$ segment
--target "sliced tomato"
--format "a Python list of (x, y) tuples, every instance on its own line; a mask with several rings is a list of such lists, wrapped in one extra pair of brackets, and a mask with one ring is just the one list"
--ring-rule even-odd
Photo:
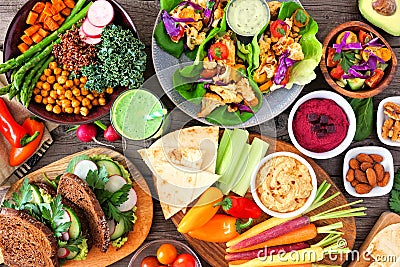
[(331, 70), (330, 75), (333, 79), (339, 80), (342, 76), (344, 74), (344, 70), (342, 68), (340, 64), (339, 63), (336, 67)]
[(211, 78), (215, 76), (217, 74), (218, 70), (219, 69), (216, 68), (212, 69), (204, 69), (200, 74), (200, 76), (203, 78), (207, 78), (205, 79)]
[(358, 38), (362, 45), (363, 44), (367, 43), (372, 39), (371, 35), (366, 32), (362, 30), (360, 30), (358, 34)]
[(212, 44), (209, 50), (210, 55), (211, 53), (212, 58), (216, 60), (220, 60), (227, 59), (229, 55), (228, 47), (224, 44), (220, 42), (218, 42), (213, 44)]
[(289, 25), (287, 24), (283, 21), (278, 19), (279, 20), (273, 21), (270, 24), (270, 31), (272, 36), (278, 38), (285, 36), (289, 30)]
[(380, 69), (376, 69), (371, 77), (370, 77), (364, 82), (371, 88), (375, 88), (379, 83), (382, 79), (384, 75), (384, 71)]
[(335, 67), (339, 62), (339, 60), (335, 61), (334, 58), (335, 53), (336, 55), (336, 49), (332, 47), (329, 47), (328, 49), (327, 66), (330, 67)]
[(185, 31), (182, 25), (179, 24), (180, 31), (179, 32), (177, 36), (172, 36), (170, 37), (172, 41), (177, 42), (184, 36)]

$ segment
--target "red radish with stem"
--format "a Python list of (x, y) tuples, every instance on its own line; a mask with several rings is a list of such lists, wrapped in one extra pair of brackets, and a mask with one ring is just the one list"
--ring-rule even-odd
[(267, 247), (263, 249), (258, 249), (250, 251), (234, 253), (225, 255), (225, 259), (228, 261), (243, 260), (249, 260), (254, 259), (260, 257), (264, 257), (270, 255), (275, 255), (279, 253), (285, 252), (289, 252), (306, 248), (309, 248), (310, 246), (308, 243), (304, 242), (301, 242), (293, 244), (279, 246)]
[(104, 125), (101, 121), (95, 121), (94, 123), (100, 128), (103, 130), (104, 130), (104, 137), (107, 141), (112, 142), (114, 142), (121, 139), (121, 137), (115, 130), (111, 124), (108, 126)]
[(76, 130), (76, 134), (79, 140), (83, 142), (89, 142), (93, 141), (96, 143), (101, 145), (113, 147), (112, 145), (106, 144), (100, 142), (96, 139), (97, 131), (96, 127), (95, 125), (90, 123), (91, 124), (83, 124), (79, 126), (78, 127)]
[(57, 257), (62, 259), (67, 257), (70, 253), (70, 251), (66, 248), (59, 248), (57, 253)]

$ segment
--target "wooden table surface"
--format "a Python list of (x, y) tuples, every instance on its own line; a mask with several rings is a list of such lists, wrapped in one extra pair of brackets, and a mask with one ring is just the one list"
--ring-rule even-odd
[[(332, 28), (346, 21), (357, 20), (365, 21), (359, 12), (356, 0), (337, 0), (333, 1), (327, 0), (312, 1), (308, 0), (303, 0), (302, 3), (311, 16), (319, 23), (318, 39), (322, 42), (324, 38)], [(159, 9), (159, 1), (117, 0), (131, 16), (136, 25), (142, 41), (146, 44), (148, 59), (146, 78), (150, 78), (155, 73), (153, 68), (150, 48), (153, 25)], [(70, 154), (98, 146), (93, 143), (80, 143), (73, 133), (66, 133), (67, 126), (60, 126), (53, 133), (54, 143), (42, 159), (36, 165), (33, 169), (37, 169)], [(364, 205), (368, 208), (366, 217), (356, 219), (357, 225), (357, 237), (355, 249), (359, 247), (371, 229), (380, 214), (388, 209), (388, 195), (380, 197), (369, 198), (364, 199)], [(172, 222), (164, 220), (159, 203), (154, 200), (154, 219), (150, 234), (145, 242), (162, 239), (168, 239), (185, 240), (177, 231)], [(7, 29), (18, 9), (24, 4), (26, 0), (0, 0), (0, 49), (2, 47)], [(358, 200), (344, 192), (342, 177), (343, 154), (332, 159), (326, 160), (316, 160), (331, 176), (350, 201)], [(287, 120), (291, 107), (272, 121), (248, 130), (257, 132), (271, 129), (271, 125), (275, 124), (277, 138), (290, 142), (287, 130)], [(374, 106), (375, 110), (382, 99), (391, 96), (400, 95), (397, 91), (400, 87), (400, 75), (395, 75), (393, 82), (385, 91), (374, 97)], [(317, 79), (305, 87), (302, 94), (321, 89), (330, 89), (325, 81), (319, 68), (317, 68)], [(151, 178), (150, 172), (143, 163), (130, 144), (126, 155), (132, 160), (147, 179)], [(182, 112), (176, 111), (173, 115), (170, 130), (175, 130), (176, 125), (189, 124), (199, 124), (195, 121), (191, 121), (189, 117)], [(353, 142), (350, 148), (371, 145), (384, 146), (378, 139), (374, 125), (374, 131), (369, 138), (361, 142)], [(400, 38), (391, 36), (379, 30), (395, 51), (396, 56), (400, 59)], [(400, 149), (393, 147), (387, 147), (393, 154), (396, 171), (400, 164)], [(128, 266), (130, 256), (111, 266)], [(166, 97), (162, 98), (165, 105), (171, 110), (175, 107)], [(122, 143), (116, 144), (116, 150), (122, 152)], [(151, 89), (161, 92), (160, 88), (156, 85)], [(210, 266), (203, 260), (203, 266)], [(108, 123), (108, 117), (103, 120)]]

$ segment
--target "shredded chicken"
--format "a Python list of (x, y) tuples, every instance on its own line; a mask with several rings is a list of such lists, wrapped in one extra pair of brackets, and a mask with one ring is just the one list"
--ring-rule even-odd
[(269, 6), (271, 18), (274, 19), (278, 17), (279, 10), (282, 4), (281, 2), (275, 1), (270, 1), (272, 2), (267, 2), (268, 6)]
[(199, 118), (205, 117), (209, 114), (215, 109), (220, 106), (226, 105), (225, 104), (222, 100), (222, 99), (219, 95), (212, 93), (207, 93), (203, 96), (202, 101), (202, 107), (201, 111), (197, 114)]
[(187, 41), (186, 43), (188, 47), (190, 50), (194, 50), (196, 46), (196, 45), (200, 45), (206, 38), (206, 34), (205, 32), (201, 32), (199, 33), (197, 29), (194, 27), (188, 27), (186, 30), (187, 37)]
[(302, 50), (302, 48), (300, 44), (295, 42), (295, 43), (292, 44), (288, 46), (288, 50), (290, 54), (289, 57), (291, 59), (295, 60), (299, 60), (299, 61), (304, 59), (304, 54)]
[(258, 100), (252, 88), (249, 83), (248, 79), (246, 78), (242, 78), (236, 85), (238, 93), (240, 93), (243, 97), (245, 102), (248, 106), (253, 107), (257, 105), (258, 104)]
[(217, 62), (213, 61), (209, 61), (209, 60), (207, 57), (203, 59), (203, 65), (204, 69), (212, 70), (216, 68), (217, 66)]
[(216, 93), (220, 96), (222, 97), (224, 103), (240, 103), (243, 99), (243, 98), (239, 93), (238, 95), (237, 89), (235, 84), (229, 84), (225, 86), (211, 85), (210, 86), (210, 90)]

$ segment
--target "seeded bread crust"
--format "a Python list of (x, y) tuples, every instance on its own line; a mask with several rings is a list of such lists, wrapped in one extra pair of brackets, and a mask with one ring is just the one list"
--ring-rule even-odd
[(4, 257), (4, 263), (11, 267), (58, 267), (59, 263), (57, 257), (57, 249), (58, 251), (57, 241), (52, 232), (49, 228), (25, 212), (7, 208), (2, 208), (0, 214), (0, 247)]
[(57, 193), (61, 194), (65, 198), (77, 205), (85, 212), (90, 228), (91, 234), (93, 238), (95, 246), (99, 248), (101, 252), (106, 252), (110, 243), (110, 234), (109, 229), (105, 215), (95, 195), (85, 181), (84, 181), (77, 176), (71, 173), (66, 173), (61, 176), (58, 186)]

